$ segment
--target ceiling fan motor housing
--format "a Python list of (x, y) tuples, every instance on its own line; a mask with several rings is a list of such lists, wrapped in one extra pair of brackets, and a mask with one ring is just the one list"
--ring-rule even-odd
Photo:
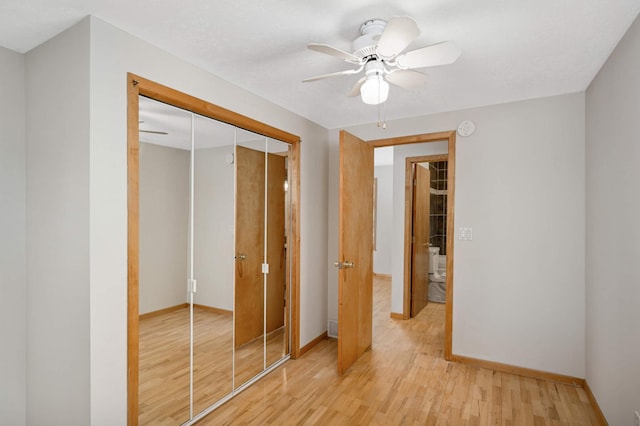
[(372, 74), (378, 74), (382, 75), (385, 74), (385, 69), (381, 61), (376, 61), (370, 60), (365, 66), (365, 75), (368, 76)]
[(352, 46), (353, 55), (364, 59), (369, 57), (376, 56), (376, 45), (387, 24), (387, 21), (380, 19), (372, 19), (363, 23), (360, 28), (361, 36), (353, 41)]

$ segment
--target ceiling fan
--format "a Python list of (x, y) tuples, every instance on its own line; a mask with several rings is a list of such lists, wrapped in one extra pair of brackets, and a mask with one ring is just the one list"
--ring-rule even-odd
[(358, 68), (345, 70), (304, 79), (303, 82), (310, 82), (332, 77), (357, 74), (363, 71), (365, 75), (358, 81), (346, 96), (361, 96), (363, 103), (375, 105), (387, 101), (390, 83), (406, 89), (413, 89), (425, 84), (427, 75), (414, 69), (454, 63), (462, 52), (455, 43), (447, 41), (405, 52), (404, 50), (419, 36), (420, 31), (415, 21), (410, 17), (394, 17), (387, 21), (380, 19), (372, 19), (363, 23), (360, 28), (360, 36), (352, 42), (352, 53), (325, 44), (311, 43), (306, 46), (312, 50), (342, 59), (348, 63), (355, 65)]

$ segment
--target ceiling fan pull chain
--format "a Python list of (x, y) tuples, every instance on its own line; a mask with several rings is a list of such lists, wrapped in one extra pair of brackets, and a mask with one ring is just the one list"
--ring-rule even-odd
[[(381, 127), (384, 130), (386, 130), (386, 102), (382, 102), (384, 103), (378, 103), (378, 114), (377, 127)], [(380, 110), (382, 107), (382, 121), (381, 119), (381, 115)]]
[(386, 122), (386, 102), (385, 102), (382, 107), (383, 109), (382, 125), (382, 129), (385, 130), (386, 130), (387, 127)]
[(378, 103), (377, 106), (377, 127), (381, 127), (381, 109), (382, 107), (380, 103)]
[(383, 103), (383, 122), (382, 126), (383, 130), (386, 130), (387, 126), (386, 125), (386, 103), (387, 102)]

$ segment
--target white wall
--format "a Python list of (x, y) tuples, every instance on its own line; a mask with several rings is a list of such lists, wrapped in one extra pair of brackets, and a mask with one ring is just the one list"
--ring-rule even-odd
[[(90, 386), (89, 363), (90, 338), (89, 291), (89, 58), (88, 19), (84, 21), (26, 54), (26, 261), (27, 301), (27, 424), (38, 425), (54, 424), (85, 425), (90, 423), (89, 404)], [(105, 204), (109, 203), (108, 194), (95, 194)]]
[(414, 144), (394, 147), (393, 204), (393, 216), (392, 245), (393, 249), (392, 256), (392, 272), (391, 307), (391, 312), (399, 314), (403, 314), (404, 284), (404, 246), (405, 224), (405, 201), (406, 157), (413, 157), (431, 155), (446, 154), (448, 149), (447, 142), (442, 141), (418, 144)]
[(126, 424), (126, 348), (127, 288), (126, 123), (126, 73), (131, 72), (298, 135), (302, 137), (301, 172), (301, 311), (300, 328), (302, 346), (326, 331), (327, 299), (327, 242), (327, 211), (323, 208), (327, 202), (327, 147), (328, 131), (298, 116), (230, 84), (95, 18), (91, 18), (91, 83), (90, 193), (91, 385), (91, 425)]
[(3, 339), (0, 348), (0, 423), (11, 425), (24, 425), (26, 421), (25, 403), (26, 395), (26, 325), (25, 253), (25, 56), (0, 47), (0, 140), (0, 243), (0, 335)]
[[(585, 251), (585, 200), (584, 93), (567, 95), (412, 118), (388, 122), (386, 132), (372, 125), (354, 127), (347, 130), (366, 140), (455, 129), (460, 121), (470, 119), (476, 123), (477, 131), (468, 138), (458, 137), (456, 159), (455, 226), (473, 226), (473, 241), (455, 241), (454, 280), (453, 352), (456, 354), (584, 378)], [(332, 178), (329, 199), (330, 236), (337, 233), (337, 186)], [(330, 298), (329, 315), (337, 314), (337, 277), (334, 272), (330, 277)], [(337, 174), (337, 131), (332, 131), (330, 152), (330, 174)], [(329, 258), (337, 256), (336, 239), (330, 239)]]
[(329, 163), (328, 167), (329, 171), (327, 180), (329, 195), (327, 205), (328, 232), (327, 237), (327, 257), (329, 261), (326, 267), (328, 280), (327, 297), (328, 302), (327, 313), (328, 321), (338, 321), (338, 292), (337, 269), (333, 266), (333, 262), (338, 260), (338, 240), (339, 218), (339, 202), (338, 198), (339, 178), (339, 129), (334, 129), (329, 131)]
[(393, 165), (386, 165), (374, 167), (374, 175), (377, 180), (376, 231), (376, 248), (373, 255), (374, 273), (391, 275), (392, 271), (392, 246), (393, 224)]
[(640, 20), (636, 20), (591, 84), (586, 93), (586, 168), (587, 172), (586, 263), (586, 379), (610, 425), (635, 425), (633, 411), (640, 411), (640, 267), (638, 261), (640, 233), (640, 198), (638, 189), (640, 180), (640, 147), (637, 134), (640, 130)]
[(234, 215), (234, 164), (228, 164), (225, 159), (226, 155), (234, 153), (234, 146), (216, 148), (200, 149), (195, 150), (195, 210), (194, 275), (197, 281), (197, 291), (194, 297), (194, 303), (226, 310), (233, 311), (233, 286), (235, 275), (234, 252), (235, 248), (234, 233), (235, 220)]
[(190, 151), (147, 143), (140, 143), (139, 158), (140, 169), (139, 182), (139, 239), (139, 311), (143, 314), (186, 303), (188, 270), (188, 254), (190, 179)]

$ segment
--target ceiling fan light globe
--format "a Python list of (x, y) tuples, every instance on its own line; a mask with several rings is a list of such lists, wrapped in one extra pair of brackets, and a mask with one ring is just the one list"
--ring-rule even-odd
[(389, 92), (389, 85), (382, 75), (377, 74), (375, 75), (368, 76), (366, 80), (360, 89), (361, 99), (365, 104), (374, 105), (381, 104), (387, 100)]

